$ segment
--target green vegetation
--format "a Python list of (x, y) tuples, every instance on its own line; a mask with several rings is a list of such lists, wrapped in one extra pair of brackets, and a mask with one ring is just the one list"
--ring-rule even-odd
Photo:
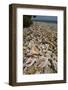
[(26, 28), (24, 27), (29, 27), (32, 23), (31, 17), (33, 16), (30, 15), (23, 15), (23, 27)]

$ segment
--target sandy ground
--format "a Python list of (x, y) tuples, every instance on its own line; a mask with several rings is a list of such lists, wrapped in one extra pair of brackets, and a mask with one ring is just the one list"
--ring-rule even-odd
[(23, 60), (23, 74), (36, 74), (51, 73), (57, 73), (57, 24), (44, 22), (33, 22), (33, 23), (30, 27), (26, 28), (24, 28), (23, 33), (23, 42), (24, 40), (23, 49), (23, 57), (24, 55)]

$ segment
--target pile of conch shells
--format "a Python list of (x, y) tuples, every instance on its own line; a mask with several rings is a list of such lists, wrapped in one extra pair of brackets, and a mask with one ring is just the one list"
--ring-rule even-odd
[(40, 22), (33, 22), (33, 23), (30, 27), (26, 28), (24, 28), (23, 33), (23, 74), (37, 74), (52, 73), (57, 73), (57, 63), (58, 65), (57, 60), (57, 24), (50, 23)]

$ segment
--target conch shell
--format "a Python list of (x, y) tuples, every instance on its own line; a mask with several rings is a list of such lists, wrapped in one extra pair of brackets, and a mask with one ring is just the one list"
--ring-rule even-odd
[(31, 53), (34, 54), (39, 54), (39, 51), (34, 45), (31, 50)]

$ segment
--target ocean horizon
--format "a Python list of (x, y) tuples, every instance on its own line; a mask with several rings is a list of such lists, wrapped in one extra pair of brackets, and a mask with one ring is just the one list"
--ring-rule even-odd
[[(50, 22), (50, 23), (57, 23), (57, 16), (36, 16), (34, 15), (34, 16), (32, 16), (32, 18), (31, 17), (32, 21), (39, 21), (39, 22)], [(35, 17), (34, 17), (35, 16)]]

